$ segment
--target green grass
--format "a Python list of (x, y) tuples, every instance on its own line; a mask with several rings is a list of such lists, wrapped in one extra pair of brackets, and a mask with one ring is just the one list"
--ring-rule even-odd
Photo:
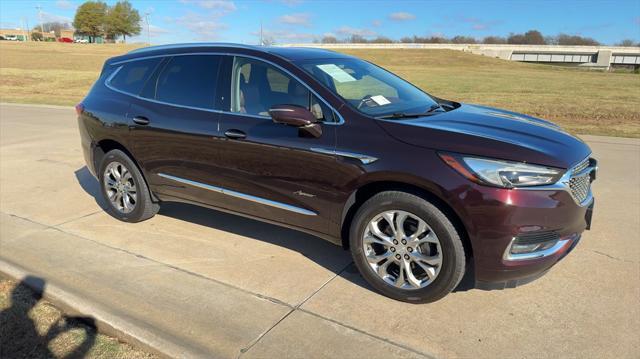
[[(512, 62), (450, 50), (407, 49), (397, 50), (341, 49), (341, 51), (366, 59), (390, 70), (436, 96), (457, 101), (498, 107), (524, 113), (557, 122), (572, 133), (640, 137), (640, 75), (628, 72), (606, 72), (566, 67)], [(109, 57), (119, 55), (136, 47), (131, 45), (101, 44), (19, 43), (0, 41), (0, 101), (65, 105), (74, 105), (82, 99), (97, 77), (104, 61)]]

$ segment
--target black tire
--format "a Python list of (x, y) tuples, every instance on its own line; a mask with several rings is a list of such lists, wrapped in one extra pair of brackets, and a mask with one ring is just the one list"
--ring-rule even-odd
[[(159, 210), (159, 204), (152, 201), (151, 195), (146, 182), (137, 166), (125, 152), (117, 150), (112, 150), (105, 154), (99, 166), (98, 177), (101, 192), (107, 207), (107, 212), (112, 216), (122, 221), (135, 223), (146, 220), (154, 216)], [(105, 184), (105, 170), (110, 164), (116, 162), (122, 164), (130, 173), (136, 188), (136, 199), (134, 207), (130, 212), (125, 213), (119, 209), (112, 203), (107, 194), (107, 190)]]
[[(370, 198), (359, 208), (354, 217), (350, 229), (350, 248), (354, 262), (361, 274), (368, 283), (381, 293), (396, 300), (414, 303), (425, 303), (437, 301), (452, 291), (460, 282), (465, 272), (466, 261), (464, 248), (460, 236), (451, 222), (444, 213), (431, 203), (416, 195), (405, 192), (395, 191), (385, 191), (377, 194)], [(374, 217), (383, 212), (391, 210), (406, 211), (417, 216), (428, 224), (435, 233), (440, 243), (442, 261), (439, 273), (432, 282), (422, 288), (410, 289), (397, 288), (383, 280), (368, 263), (362, 238), (369, 223)]]

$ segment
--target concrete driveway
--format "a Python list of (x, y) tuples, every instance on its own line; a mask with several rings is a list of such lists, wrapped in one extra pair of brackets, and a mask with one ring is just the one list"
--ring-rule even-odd
[(95, 317), (101, 327), (135, 343), (174, 357), (455, 357), (472, 358), (523, 357), (616, 357), (637, 358), (640, 354), (640, 140), (584, 136), (600, 162), (600, 174), (595, 186), (596, 204), (593, 228), (571, 255), (538, 281), (516, 289), (489, 292), (476, 290), (459, 291), (434, 304), (416, 305), (393, 301), (372, 291), (356, 273), (348, 253), (318, 238), (263, 223), (188, 205), (166, 203), (156, 217), (139, 224), (124, 224), (103, 213), (96, 180), (91, 177), (83, 163), (73, 109), (2, 104), (0, 108), (0, 272), (20, 278), (28, 273), (45, 279), (47, 296), (71, 310)]

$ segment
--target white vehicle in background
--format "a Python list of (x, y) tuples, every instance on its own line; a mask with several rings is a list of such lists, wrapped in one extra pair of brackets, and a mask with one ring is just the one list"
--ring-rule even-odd
[(18, 39), (17, 35), (6, 35), (5, 38), (6, 40), (11, 41), (18, 41)]
[(86, 43), (90, 42), (86, 39), (77, 39), (73, 41), (76, 43)]

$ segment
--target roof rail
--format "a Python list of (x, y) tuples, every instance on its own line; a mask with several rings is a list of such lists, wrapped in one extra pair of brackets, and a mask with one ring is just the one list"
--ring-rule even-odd
[(149, 51), (167, 49), (177, 49), (195, 47), (228, 47), (249, 49), (260, 50), (261, 46), (247, 45), (243, 44), (231, 43), (224, 43), (205, 42), (201, 43), (182, 43), (162, 45), (151, 46), (135, 49), (128, 52), (130, 54), (143, 53)]

